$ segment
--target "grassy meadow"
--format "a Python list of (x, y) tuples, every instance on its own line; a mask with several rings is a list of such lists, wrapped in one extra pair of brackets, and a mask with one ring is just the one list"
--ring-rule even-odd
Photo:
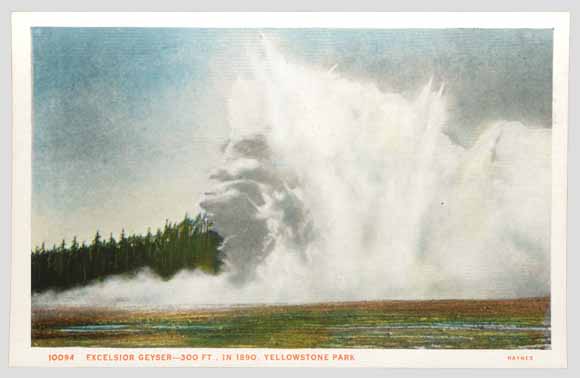
[(550, 302), (548, 297), (512, 300), (446, 300), (424, 301), (385, 301), (332, 303), (301, 305), (261, 305), (206, 309), (154, 310), (87, 308), (35, 308), (32, 314), (32, 347), (154, 347), (267, 348), (376, 348), (413, 349), (420, 348), (443, 349), (550, 349)]

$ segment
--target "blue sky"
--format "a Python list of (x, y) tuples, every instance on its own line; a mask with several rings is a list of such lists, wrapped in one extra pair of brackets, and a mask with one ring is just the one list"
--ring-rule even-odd
[[(33, 244), (57, 242), (77, 235), (82, 239), (90, 239), (95, 230), (118, 233), (123, 227), (129, 232), (141, 232), (162, 225), (166, 219), (177, 220), (187, 212), (194, 213), (200, 195), (208, 186), (207, 176), (220, 158), (220, 148), (228, 134), (225, 98), (228, 84), (244, 70), (243, 46), (255, 42), (258, 30), (114, 28), (33, 28)], [(297, 29), (263, 31), (276, 38), (287, 56), (308, 64), (330, 67), (338, 63), (337, 70), (344, 76), (376, 83), (381, 89), (412, 93), (431, 77), (446, 84), (453, 96), (451, 136), (467, 146), (480, 123), (496, 118), (515, 119), (549, 126), (551, 121), (551, 90), (552, 34), (550, 30), (345, 30)]]

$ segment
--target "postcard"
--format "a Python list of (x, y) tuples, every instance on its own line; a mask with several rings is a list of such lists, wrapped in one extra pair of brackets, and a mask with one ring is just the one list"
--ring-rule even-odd
[(291, 367), (296, 366), (368, 367), (566, 367), (565, 281), (566, 169), (569, 14), (565, 13), (14, 13), (13, 18), (13, 224), (10, 359), (11, 366)]

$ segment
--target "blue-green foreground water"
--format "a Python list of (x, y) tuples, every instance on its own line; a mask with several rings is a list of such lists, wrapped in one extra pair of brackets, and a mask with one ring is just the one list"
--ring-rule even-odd
[(211, 309), (145, 310), (86, 308), (33, 308), (32, 327), (32, 345), (38, 347), (213, 347), (300, 348), (386, 348), (410, 349), (419, 348), (442, 349), (550, 349), (550, 318), (548, 297), (511, 300), (485, 300), (391, 301), (336, 303), (304, 305), (262, 305)]

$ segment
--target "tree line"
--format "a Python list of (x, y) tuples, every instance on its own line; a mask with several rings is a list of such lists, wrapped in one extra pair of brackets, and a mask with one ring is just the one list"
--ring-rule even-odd
[(34, 248), (31, 255), (32, 292), (41, 292), (49, 289), (62, 290), (102, 280), (113, 275), (133, 275), (143, 268), (148, 268), (163, 279), (168, 280), (181, 270), (199, 269), (210, 274), (218, 273), (222, 264), (219, 247), (222, 242), (220, 235), (213, 230), (211, 222), (205, 217), (200, 215), (193, 219), (186, 215), (184, 220), (178, 223), (167, 223), (153, 235), (149, 229), (146, 235), (133, 235), (127, 236), (123, 229), (117, 241), (112, 235), (104, 240), (98, 230), (90, 244), (84, 242), (79, 244), (76, 237), (67, 245), (65, 240), (58, 246), (46, 249), (44, 245)]

